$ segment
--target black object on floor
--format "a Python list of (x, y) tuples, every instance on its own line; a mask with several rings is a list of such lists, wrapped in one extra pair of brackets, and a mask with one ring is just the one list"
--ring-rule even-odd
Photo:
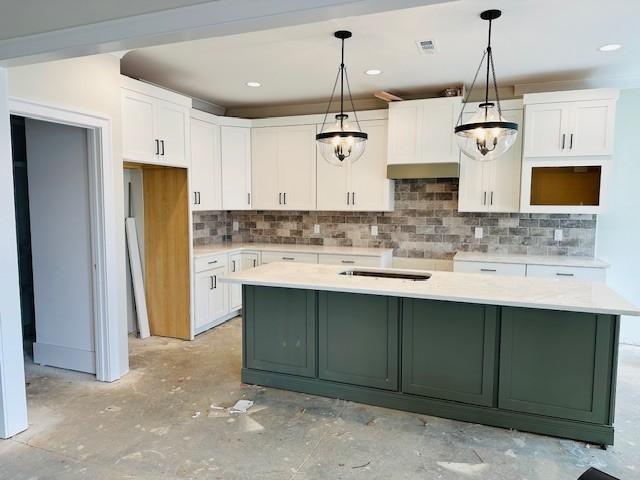
[(580, 476), (577, 480), (621, 480), (616, 477), (610, 475), (595, 468), (591, 467)]

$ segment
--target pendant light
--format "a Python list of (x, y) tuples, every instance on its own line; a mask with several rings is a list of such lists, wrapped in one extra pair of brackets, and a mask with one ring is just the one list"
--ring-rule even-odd
[[(501, 16), (501, 10), (488, 10), (481, 13), (480, 17), (484, 20), (489, 22), (488, 37), (488, 45), (483, 55), (464, 103), (466, 105), (482, 66), (486, 59), (486, 81), (484, 102), (480, 104), (477, 112), (471, 117), (467, 123), (461, 123), (464, 111), (464, 105), (460, 114), (455, 131), (461, 151), (472, 159), (483, 161), (494, 160), (509, 150), (516, 140), (518, 128), (517, 123), (505, 121), (502, 115), (498, 93), (491, 43), (492, 21)], [(489, 84), (492, 79), (495, 93), (495, 101), (489, 101)]]
[[(363, 154), (368, 136), (360, 127), (351, 95), (347, 73), (344, 61), (344, 41), (352, 36), (352, 32), (340, 30), (334, 33), (335, 37), (341, 40), (341, 62), (331, 95), (320, 133), (315, 136), (323, 158), (332, 165), (340, 166), (357, 161)], [(335, 115), (335, 124), (325, 126), (328, 114), (332, 104), (338, 81), (340, 81), (340, 113)], [(345, 82), (355, 121), (355, 125), (349, 122), (344, 109), (344, 92)]]

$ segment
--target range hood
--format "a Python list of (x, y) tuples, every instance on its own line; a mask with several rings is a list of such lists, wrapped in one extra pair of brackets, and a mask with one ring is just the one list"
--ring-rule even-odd
[(435, 163), (413, 164), (399, 164), (387, 166), (387, 178), (392, 179), (413, 179), (436, 178), (459, 178), (459, 163), (448, 162), (450, 163)]

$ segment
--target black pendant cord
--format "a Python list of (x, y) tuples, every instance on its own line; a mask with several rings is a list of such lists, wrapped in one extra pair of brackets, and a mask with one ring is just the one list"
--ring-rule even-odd
[(351, 92), (348, 74), (345, 67), (344, 71), (347, 85), (347, 89), (352, 109), (356, 123), (357, 126), (359, 131), (362, 131), (362, 128), (360, 126), (355, 106), (353, 100)]
[(492, 25), (492, 21), (490, 18), (489, 22), (488, 37), (487, 50), (486, 48), (487, 56), (486, 78), (485, 93), (485, 102), (484, 106), (485, 116), (485, 121), (487, 120), (488, 106), (489, 100), (488, 95), (489, 97), (489, 90), (490, 68), (491, 64), (490, 60), (492, 55), (491, 41)]
[(340, 89), (341, 87), (340, 94), (340, 124), (341, 130), (344, 130), (343, 124), (344, 118), (344, 77), (345, 73), (344, 58), (344, 46), (345, 40), (343, 37), (341, 40), (341, 63), (340, 68), (341, 76)]
[(485, 50), (476, 71), (470, 87), (467, 93), (463, 103), (463, 107), (460, 112), (456, 125), (461, 125), (462, 118), (464, 113), (464, 109), (468, 103), (471, 94), (474, 86), (483, 64), (487, 54), (486, 50)]
[(324, 116), (322, 125), (321, 132), (324, 132), (324, 128), (326, 124), (326, 122), (333, 100), (337, 86), (341, 73), (341, 68), (340, 68), (336, 76), (333, 87), (329, 102)]

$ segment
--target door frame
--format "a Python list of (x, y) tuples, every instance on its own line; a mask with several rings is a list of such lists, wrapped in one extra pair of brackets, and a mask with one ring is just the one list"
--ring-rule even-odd
[(102, 381), (110, 382), (120, 378), (118, 355), (119, 341), (117, 247), (116, 241), (118, 237), (115, 210), (109, 207), (115, 204), (112, 156), (112, 130), (110, 118), (92, 113), (82, 112), (17, 98), (9, 97), (9, 110), (11, 114), (33, 119), (83, 128), (88, 132), (89, 187), (93, 273), (93, 310), (94, 316), (96, 379)]

